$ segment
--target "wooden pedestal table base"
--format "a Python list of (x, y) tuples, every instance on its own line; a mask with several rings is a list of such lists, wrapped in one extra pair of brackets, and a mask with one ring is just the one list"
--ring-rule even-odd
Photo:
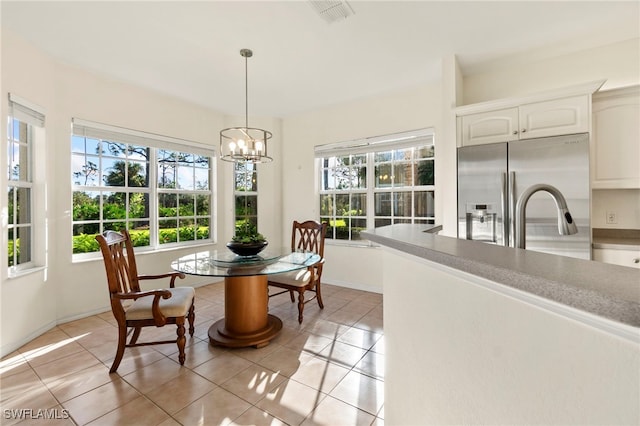
[(258, 348), (267, 346), (270, 340), (277, 336), (282, 328), (282, 322), (278, 317), (268, 314), (268, 289), (267, 284), (268, 280), (266, 275), (255, 275), (253, 276), (245, 276), (225, 277), (225, 318), (218, 321), (210, 327), (208, 333), (211, 344), (228, 347), (245, 347), (254, 346)]

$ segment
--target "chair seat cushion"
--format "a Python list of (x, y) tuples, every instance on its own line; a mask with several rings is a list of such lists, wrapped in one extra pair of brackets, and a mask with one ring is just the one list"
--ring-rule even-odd
[[(178, 317), (185, 316), (189, 310), (195, 296), (195, 290), (191, 287), (177, 287), (168, 289), (173, 295), (168, 299), (160, 299), (159, 304), (162, 314), (166, 317)], [(127, 308), (125, 315), (127, 320), (136, 320), (153, 319), (152, 309), (152, 305), (154, 297), (149, 296), (136, 299), (134, 303)]]
[(271, 283), (278, 283), (293, 286), (302, 287), (309, 284), (311, 277), (311, 273), (307, 268), (288, 272), (278, 274), (270, 275), (268, 281)]

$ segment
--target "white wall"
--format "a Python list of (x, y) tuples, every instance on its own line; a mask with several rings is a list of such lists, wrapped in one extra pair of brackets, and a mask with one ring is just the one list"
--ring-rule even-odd
[(524, 52), (518, 56), (518, 60), (507, 58), (492, 63), (489, 68), (483, 72), (464, 77), (463, 99), (465, 104), (470, 104), (497, 99), (526, 95), (602, 79), (607, 79), (601, 90), (606, 90), (638, 84), (640, 80), (640, 39), (635, 38), (627, 41), (599, 47), (546, 60), (527, 61), (528, 57), (535, 57), (535, 52)]
[[(640, 190), (636, 189), (602, 189), (602, 190), (592, 190), (592, 211), (591, 224), (593, 228), (626, 229), (640, 229)], [(617, 224), (606, 224), (606, 217), (608, 212), (615, 212), (617, 217)]]
[[(46, 109), (46, 145), (36, 155), (47, 159), (47, 178), (46, 235), (40, 235), (41, 240), (46, 242), (47, 266), (38, 272), (12, 278), (8, 278), (6, 268), (1, 268), (2, 284), (0, 289), (2, 302), (1, 319), (1, 354), (5, 354), (58, 323), (110, 309), (103, 263), (101, 259), (77, 263), (72, 262), (70, 159), (70, 124), (73, 117), (209, 144), (217, 148), (219, 142), (218, 133), (225, 123), (225, 117), (217, 112), (58, 63), (3, 28), (2, 37), (2, 99), (7, 99), (7, 93), (11, 92)], [(168, 271), (171, 260), (193, 249), (180, 249), (137, 256), (140, 273)], [(218, 194), (218, 219), (215, 232), (222, 238), (230, 238), (233, 228), (219, 232), (220, 228), (232, 223), (233, 201)], [(269, 199), (277, 190), (279, 177), (277, 173), (264, 173), (269, 185), (265, 185), (263, 196)], [(231, 175), (218, 166), (218, 189), (231, 185)], [(189, 277), (180, 284), (199, 285), (214, 281), (209, 279)], [(0, 246), (0, 257), (7, 259), (7, 245), (5, 239)], [(0, 150), (0, 161), (6, 165), (6, 150)], [(6, 115), (6, 100), (2, 104), (2, 116)], [(6, 134), (6, 122), (2, 121), (2, 134)], [(271, 232), (280, 233), (278, 222)], [(0, 184), (6, 184), (4, 173)]]
[(640, 350), (637, 344), (481, 286), (475, 283), (474, 277), (422, 259), (387, 249), (384, 256), (385, 380), (385, 422), (392, 425), (443, 424), (638, 424), (640, 420), (640, 380)]

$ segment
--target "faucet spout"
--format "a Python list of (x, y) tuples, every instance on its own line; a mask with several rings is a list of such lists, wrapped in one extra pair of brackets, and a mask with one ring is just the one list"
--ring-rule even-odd
[(556, 188), (547, 184), (536, 184), (526, 189), (521, 195), (517, 201), (516, 208), (516, 218), (517, 218), (515, 239), (517, 248), (525, 248), (526, 232), (526, 206), (531, 196), (535, 193), (540, 191), (544, 191), (551, 195), (555, 202), (558, 214), (558, 231), (560, 235), (568, 235), (575, 234), (579, 231), (568, 209), (566, 201), (561, 192)]

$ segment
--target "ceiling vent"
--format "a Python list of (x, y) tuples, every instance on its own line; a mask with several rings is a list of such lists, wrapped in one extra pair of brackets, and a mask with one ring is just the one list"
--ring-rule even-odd
[(343, 20), (355, 13), (347, 1), (314, 0), (309, 0), (309, 2), (318, 15), (322, 17), (326, 22), (331, 23), (342, 20)]

